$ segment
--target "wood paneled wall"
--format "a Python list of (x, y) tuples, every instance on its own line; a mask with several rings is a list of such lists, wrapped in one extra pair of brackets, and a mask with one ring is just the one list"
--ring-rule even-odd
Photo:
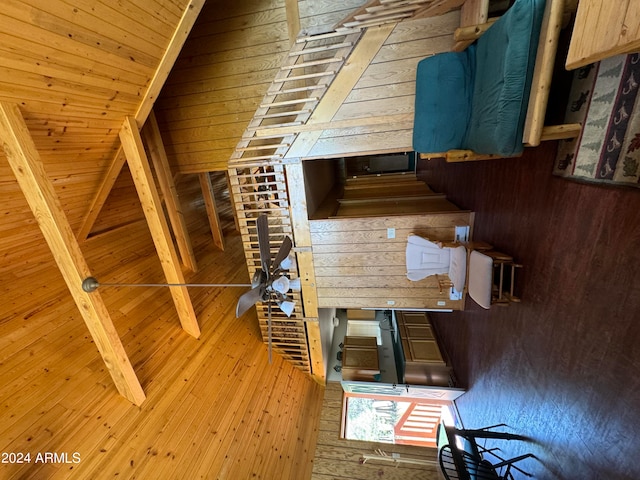
[[(451, 301), (446, 290), (441, 292), (435, 277), (429, 277), (418, 282), (409, 281), (406, 277), (406, 260), (405, 255), (407, 236), (412, 233), (434, 240), (451, 241), (455, 239), (455, 226), (472, 225), (472, 213), (464, 211), (415, 215), (403, 215), (383, 217), (355, 218), (340, 218), (310, 221), (311, 234), (319, 307), (356, 308), (414, 308), (461, 309), (465, 306), (463, 300)], [(394, 238), (389, 238), (389, 228), (394, 229)]]
[(380, 449), (388, 455), (399, 454), (401, 458), (413, 458), (435, 462), (437, 458), (435, 449), (429, 448), (397, 445), (369, 442), (346, 440), (340, 438), (343, 393), (340, 383), (334, 382), (329, 382), (326, 387), (320, 420), (320, 424), (313, 468), (312, 480), (337, 480), (341, 479), (358, 480), (367, 480), (375, 478), (382, 478), (386, 480), (440, 480), (436, 466), (428, 465), (394, 464), (390, 462), (377, 460), (368, 460), (365, 464), (361, 462), (363, 454), (375, 455), (376, 450)]
[(322, 33), (333, 30), (336, 25), (354, 12), (354, 11), (367, 2), (367, 0), (346, 0), (338, 2), (331, 0), (299, 0), (298, 3), (299, 8), (300, 24), (303, 31), (308, 34)]
[(128, 165), (125, 163), (114, 185), (91, 230), (90, 235), (99, 234), (124, 225), (137, 221), (144, 221), (144, 214), (138, 198)]
[(206, 3), (157, 103), (156, 110), (170, 161), (181, 173), (221, 170), (226, 170), (228, 160), (290, 48), (285, 0), (255, 0), (232, 2), (220, 0), (211, 0)]
[[(412, 150), (413, 116), (415, 96), (415, 79), (417, 62), (430, 55), (450, 50), (453, 44), (453, 32), (459, 25), (459, 11), (442, 16), (399, 22), (358, 82), (331, 120), (335, 127), (329, 124), (307, 156), (311, 158), (350, 156), (357, 154)], [(349, 121), (349, 126), (344, 127), (338, 123)]]
[[(208, 1), (157, 103), (157, 113), (171, 162), (181, 173), (223, 170), (244, 130), (259, 106), (263, 96), (287, 55), (291, 41), (288, 35), (286, 2), (282, 0), (253, 0), (233, 3)], [(311, 158), (331, 157), (370, 152), (411, 150), (416, 65), (419, 60), (431, 54), (450, 50), (453, 44), (453, 31), (459, 24), (459, 11), (437, 17), (404, 21), (398, 24), (363, 75), (335, 115), (325, 121), (336, 124), (328, 126), (307, 156)], [(300, 25), (304, 32), (313, 33), (328, 31), (364, 2), (360, 0), (350, 0), (346, 2), (299, 2)]]

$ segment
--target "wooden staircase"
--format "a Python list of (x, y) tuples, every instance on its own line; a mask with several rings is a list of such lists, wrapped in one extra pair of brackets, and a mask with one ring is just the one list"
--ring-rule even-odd
[[(320, 35), (299, 37), (296, 41), (239, 142), (229, 162), (228, 170), (231, 190), (245, 251), (246, 261), (250, 276), (261, 266), (257, 237), (256, 219), (261, 214), (268, 214), (273, 256), (285, 236), (291, 237), (294, 242), (294, 253), (299, 245), (296, 241), (290, 209), (291, 203), (287, 180), (286, 165), (300, 161), (297, 159), (284, 159), (296, 136), (296, 132), (264, 136), (264, 130), (282, 127), (293, 127), (305, 124), (361, 36), (361, 31), (344, 30)], [(272, 337), (274, 350), (302, 370), (312, 374), (305, 314), (300, 293), (294, 292), (291, 296), (297, 305), (289, 318), (276, 307), (272, 311)], [(267, 305), (259, 303), (256, 308), (264, 340), (267, 341)], [(296, 264), (290, 269), (292, 279), (299, 276)]]
[(434, 192), (430, 189), (426, 183), (418, 179), (414, 172), (365, 175), (346, 179), (342, 197), (337, 200), (338, 206), (336, 213), (331, 217), (356, 217), (402, 215), (410, 213), (422, 213), (430, 211), (454, 211), (458, 208), (446, 200), (446, 195)]

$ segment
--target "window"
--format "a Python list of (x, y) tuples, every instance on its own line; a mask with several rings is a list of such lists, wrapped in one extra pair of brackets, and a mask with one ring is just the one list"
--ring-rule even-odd
[(349, 440), (355, 440), (385, 443), (435, 447), (437, 428), (443, 415), (443, 407), (446, 411), (446, 406), (441, 403), (428, 403), (428, 399), (420, 402), (413, 399), (395, 399), (391, 397), (375, 397), (368, 395), (344, 393), (343, 405), (342, 437)]

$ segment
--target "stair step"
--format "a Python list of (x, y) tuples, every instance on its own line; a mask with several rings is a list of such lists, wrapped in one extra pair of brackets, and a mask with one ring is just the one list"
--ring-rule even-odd
[(320, 72), (309, 74), (294, 76), (278, 79), (274, 79), (274, 83), (282, 83), (290, 81), (294, 81), (305, 80), (309, 79), (335, 75), (335, 71), (331, 70), (331, 71)]
[(346, 185), (355, 185), (384, 184), (388, 182), (414, 182), (418, 180), (414, 172), (410, 172), (412, 173), (396, 174), (398, 173), (374, 175), (365, 175), (348, 178), (346, 180)]
[(335, 50), (345, 48), (349, 48), (353, 46), (353, 42), (343, 42), (334, 44), (326, 45), (319, 47), (314, 47), (305, 49), (299, 52), (293, 52), (289, 54), (290, 57), (294, 57), (313, 53), (317, 53), (331, 50)]
[(280, 69), (283, 71), (309, 67), (341, 62), (345, 60), (345, 57), (341, 56), (337, 56), (330, 58), (312, 61), (297, 64), (282, 66)]
[(258, 115), (254, 116), (254, 119), (261, 119), (276, 118), (294, 116), (306, 114), (311, 113), (311, 110), (307, 109), (302, 110), (290, 111), (273, 113), (262, 115)]
[(320, 98), (316, 96), (312, 97), (297, 99), (283, 101), (270, 103), (264, 103), (260, 105), (260, 108), (270, 108), (290, 105), (301, 104), (299, 103), (317, 102)]
[(330, 32), (321, 34), (305, 36), (303, 37), (298, 37), (295, 42), (298, 44), (305, 43), (312, 41), (321, 40), (332, 38), (339, 36), (343, 36), (349, 33), (357, 33), (355, 32), (340, 32), (334, 31), (336, 32)]
[(278, 143), (276, 144), (272, 144), (252, 146), (237, 148), (236, 150), (241, 152), (252, 151), (264, 150), (281, 148), (282, 147), (288, 147), (291, 145), (287, 143)]
[[(290, 126), (296, 126), (301, 125), (304, 123), (301, 121), (293, 121), (291, 122), (286, 122), (274, 124), (264, 125), (260, 125), (262, 126), (252, 128), (252, 130), (258, 131), (263, 130), (267, 128), (281, 127)], [(259, 138), (263, 138), (265, 137), (261, 137)]]
[(372, 187), (356, 189), (345, 189), (343, 197), (345, 199), (360, 199), (385, 197), (414, 196), (420, 196), (435, 193), (425, 184), (419, 184), (415, 185), (388, 185), (384, 187)]
[(401, 20), (412, 16), (412, 14), (395, 14), (397, 15), (383, 16), (369, 20), (363, 21), (358, 21), (348, 22), (343, 25), (347, 28), (359, 27), (361, 28), (380, 25), (384, 23), (396, 22)]
[(278, 159), (282, 158), (282, 154), (275, 154), (271, 155), (258, 156), (244, 157), (240, 157), (235, 160), (250, 161), (256, 160), (273, 159)]
[(400, 203), (402, 202), (424, 200), (432, 200), (438, 198), (446, 198), (445, 195), (437, 193), (423, 193), (418, 194), (408, 195), (380, 196), (359, 198), (342, 198), (337, 201), (342, 205), (354, 205), (371, 203), (374, 204), (383, 204), (386, 202)]
[(265, 135), (260, 135), (259, 137), (254, 135), (246, 135), (246, 131), (245, 134), (242, 138), (242, 141), (252, 141), (256, 140), (275, 139), (287, 139), (287, 143), (290, 143), (288, 139), (292, 138), (295, 136), (293, 134), (289, 134)]
[(315, 85), (305, 86), (301, 87), (297, 87), (275, 91), (269, 91), (267, 95), (282, 95), (286, 94), (303, 92), (308, 91), (306, 92), (322, 89), (327, 87), (327, 84), (317, 84)]
[(447, 200), (445, 195), (434, 195), (424, 199), (416, 200), (410, 197), (396, 201), (367, 202), (340, 206), (336, 215), (338, 217), (354, 217), (377, 216), (412, 214), (417, 214), (429, 212), (437, 212), (456, 211), (457, 207)]

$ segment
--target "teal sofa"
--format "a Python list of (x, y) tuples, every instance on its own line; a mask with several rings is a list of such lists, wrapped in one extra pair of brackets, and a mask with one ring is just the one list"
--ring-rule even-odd
[(545, 0), (517, 0), (503, 16), (498, 20), (477, 40), (463, 52), (448, 52), (428, 57), (420, 61), (417, 68), (413, 146), (414, 150), (421, 153), (446, 152), (450, 150), (471, 150), (477, 154), (490, 154), (506, 157), (519, 155), (524, 147), (522, 139), (545, 4)]

